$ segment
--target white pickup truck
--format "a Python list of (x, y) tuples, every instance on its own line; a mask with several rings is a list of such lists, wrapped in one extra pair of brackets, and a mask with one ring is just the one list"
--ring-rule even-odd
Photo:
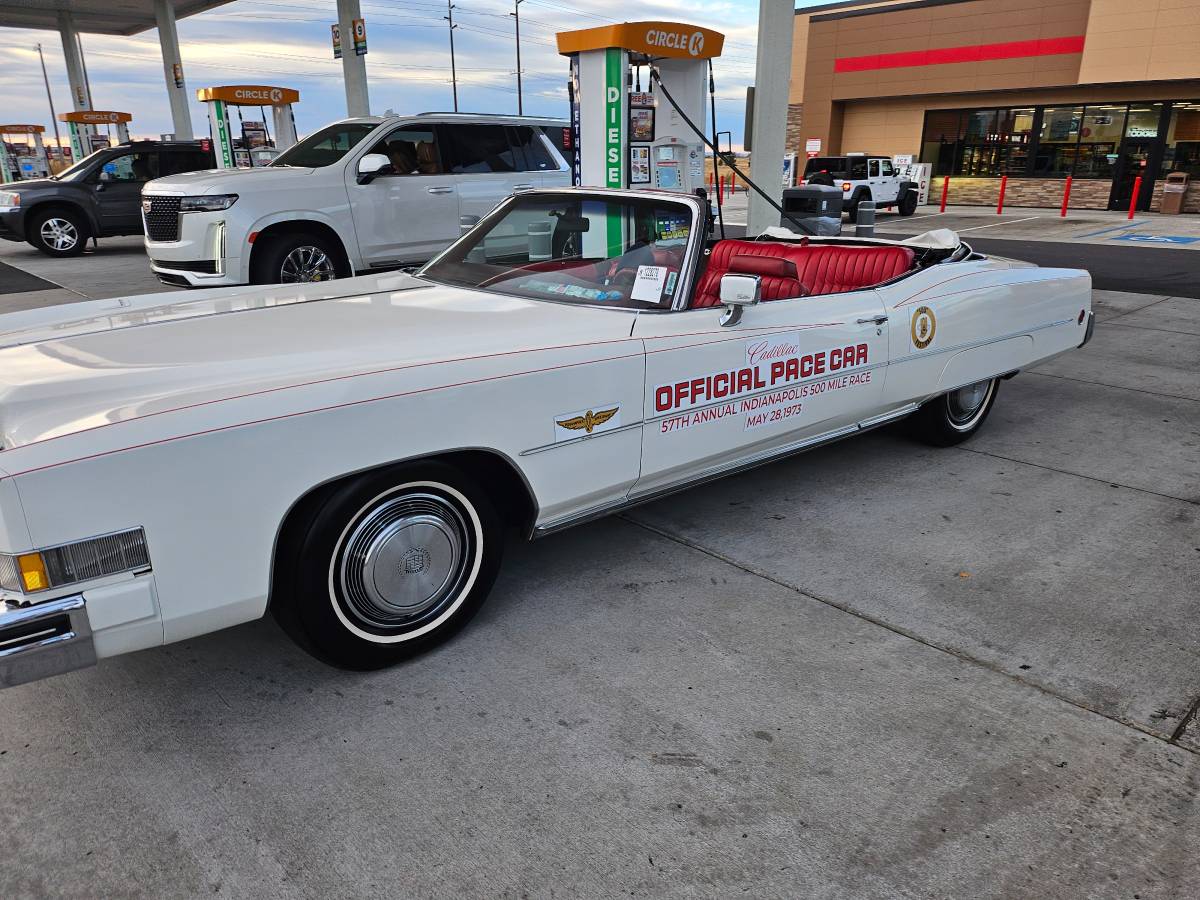
[(191, 287), (323, 281), (430, 259), (514, 191), (570, 184), (570, 167), (559, 151), (565, 120), (474, 114), (428, 113), (414, 116), (363, 117), (338, 121), (306, 137), (265, 167), (188, 173), (152, 181), (144, 186), (141, 203), (146, 247), (154, 271), (163, 283)]

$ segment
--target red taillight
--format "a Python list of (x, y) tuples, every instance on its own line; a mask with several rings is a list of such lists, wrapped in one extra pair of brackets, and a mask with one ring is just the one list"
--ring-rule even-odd
[(1086, 310), (1081, 309), (1077, 320), (1077, 324), (1081, 324), (1084, 322), (1086, 315)]

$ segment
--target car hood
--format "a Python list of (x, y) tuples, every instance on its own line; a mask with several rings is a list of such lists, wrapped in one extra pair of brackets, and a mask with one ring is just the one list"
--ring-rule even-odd
[(5, 183), (0, 183), (0, 191), (28, 192), (34, 190), (38, 190), (57, 187), (60, 183), (48, 178), (41, 178)]
[(106, 425), (264, 391), (372, 372), (498, 355), (516, 364), (521, 351), (621, 341), (630, 335), (630, 316), (617, 311), (530, 300), (428, 282), (402, 273), (386, 273), (311, 285), (218, 289), (92, 301), (0, 315), (0, 444), (5, 450)]
[(265, 184), (284, 178), (311, 174), (316, 170), (309, 168), (280, 166), (237, 169), (216, 169), (192, 172), (151, 180), (143, 187), (143, 193), (153, 193), (179, 195), (196, 195), (230, 193), (248, 189), (246, 179), (258, 179), (248, 184)]

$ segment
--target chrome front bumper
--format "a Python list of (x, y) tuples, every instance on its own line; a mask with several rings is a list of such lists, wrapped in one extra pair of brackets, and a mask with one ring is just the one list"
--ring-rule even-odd
[(26, 607), (13, 607), (0, 603), (0, 688), (11, 687), (96, 664), (97, 659), (85, 601), (82, 595), (74, 595)]

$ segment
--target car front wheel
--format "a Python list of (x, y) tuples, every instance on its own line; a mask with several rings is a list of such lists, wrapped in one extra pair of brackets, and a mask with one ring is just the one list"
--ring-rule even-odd
[(928, 401), (910, 419), (910, 432), (918, 439), (936, 446), (950, 446), (963, 442), (979, 430), (994, 404), (1000, 381), (998, 377), (967, 385)]
[(76, 256), (83, 252), (90, 234), (90, 230), (84, 217), (76, 211), (67, 209), (49, 209), (34, 215), (27, 232), (29, 243), (44, 254), (59, 258)]
[(391, 665), (431, 648), (454, 634), (474, 616), (491, 590), (502, 556), (506, 533), (488, 495), (466, 473), (440, 462), (404, 465), (358, 478), (329, 495), (312, 517), (283, 580), (291, 596), (280, 597), (281, 621), (313, 654), (339, 667), (366, 670)]
[(328, 239), (319, 235), (300, 233), (271, 238), (269, 243), (255, 254), (250, 280), (256, 284), (305, 283), (329, 281), (342, 276), (341, 255)]
[(918, 203), (919, 198), (916, 190), (907, 189), (901, 198), (898, 205), (898, 211), (901, 216), (910, 216), (915, 213)]

